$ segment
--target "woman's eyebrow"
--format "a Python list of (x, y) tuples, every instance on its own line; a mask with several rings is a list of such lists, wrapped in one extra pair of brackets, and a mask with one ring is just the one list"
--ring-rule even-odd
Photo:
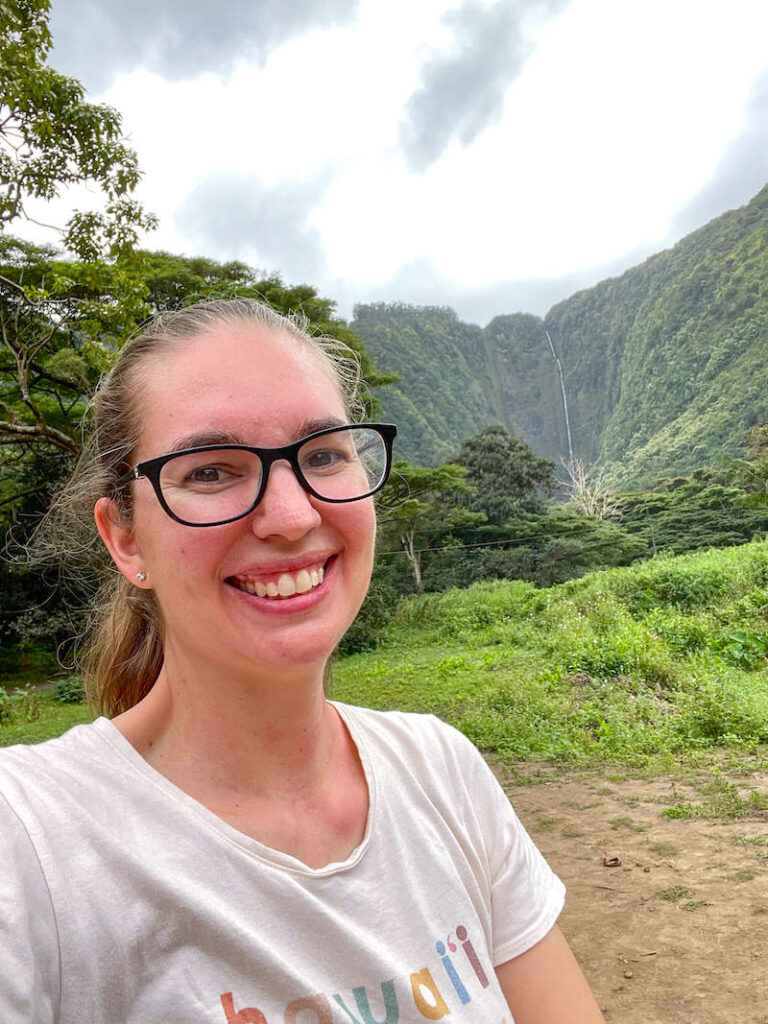
[(347, 425), (344, 421), (336, 417), (329, 417), (325, 419), (305, 421), (298, 429), (295, 435), (296, 440), (316, 432), (335, 427)]
[(247, 443), (239, 434), (217, 430), (208, 430), (184, 436), (175, 440), (172, 446), (168, 449), (169, 453), (197, 447), (201, 447), (209, 445), (243, 445)]
[[(168, 450), (169, 453), (210, 445), (243, 445), (248, 446), (248, 441), (239, 433), (210, 429), (181, 437), (175, 440)], [(322, 418), (302, 422), (294, 433), (294, 440), (298, 440), (308, 435), (327, 429), (345, 425), (345, 422), (337, 417)]]

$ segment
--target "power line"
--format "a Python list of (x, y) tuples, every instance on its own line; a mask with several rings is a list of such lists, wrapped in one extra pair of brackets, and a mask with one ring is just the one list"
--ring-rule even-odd
[[(415, 554), (440, 551), (455, 551), (503, 545), (509, 545), (514, 546), (525, 542), (538, 540), (545, 541), (554, 538), (561, 538), (576, 537), (593, 532), (595, 527), (590, 525), (583, 528), (523, 535), (467, 544), (452, 544), (441, 546), (432, 546), (413, 549)], [(396, 549), (388, 551), (376, 552), (376, 557), (384, 557), (408, 554), (404, 549)], [(700, 518), (703, 510), (694, 510), (689, 513), (682, 513), (675, 517), (676, 521), (687, 518)], [(592, 550), (614, 544), (614, 540), (606, 539), (588, 550)], [(640, 531), (624, 531), (628, 538), (640, 536)], [(650, 518), (646, 520), (646, 525), (652, 527), (654, 522)], [(470, 532), (472, 528), (468, 527), (464, 532)], [(610, 523), (620, 528), (620, 524)], [(768, 521), (765, 528), (768, 529)]]

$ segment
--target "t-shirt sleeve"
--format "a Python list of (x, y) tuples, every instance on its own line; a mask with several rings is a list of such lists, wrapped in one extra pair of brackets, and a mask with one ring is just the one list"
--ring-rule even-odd
[(492, 923), (491, 950), (495, 967), (521, 954), (543, 939), (556, 923), (564, 904), (565, 886), (553, 872), (518, 818), (508, 798), (482, 756), (466, 737), (451, 728), (463, 778), (466, 796), (471, 813), (467, 818), (478, 831), (489, 878)]
[(59, 951), (55, 917), (44, 874), (34, 847), (24, 826), (4, 796), (0, 793), (0, 965), (0, 1020), (5, 1024), (55, 1024), (58, 1015), (59, 993)]

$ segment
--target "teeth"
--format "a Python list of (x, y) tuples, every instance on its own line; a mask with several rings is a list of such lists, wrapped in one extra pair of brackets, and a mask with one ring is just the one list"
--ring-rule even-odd
[(287, 573), (281, 574), (276, 582), (272, 581), (265, 583), (256, 580), (232, 578), (235, 585), (240, 589), (250, 594), (270, 598), (287, 598), (299, 594), (307, 593), (322, 583), (325, 575), (323, 566), (312, 570), (301, 569), (294, 575)]
[(295, 594), (297, 589), (296, 582), (293, 577), (287, 574), (283, 574), (278, 578), (277, 588), (279, 595), (283, 597), (289, 597)]
[(312, 589), (312, 583), (310, 575), (306, 570), (300, 570), (295, 579), (295, 589), (297, 593), (306, 593)]

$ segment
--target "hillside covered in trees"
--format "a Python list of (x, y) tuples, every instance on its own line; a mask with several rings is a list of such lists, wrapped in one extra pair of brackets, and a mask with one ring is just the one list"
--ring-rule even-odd
[(743, 208), (728, 212), (642, 264), (558, 303), (544, 319), (521, 313), (496, 317), (484, 328), (461, 322), (450, 308), (379, 304), (357, 306), (353, 326), (381, 371), (398, 373), (401, 381), (379, 392), (385, 416), (400, 424), (399, 453), (416, 463), (436, 465), (457, 450), (462, 440), (495, 422), (529, 442), (537, 453), (558, 460), (569, 455), (557, 355), (562, 369), (574, 456), (604, 466), (615, 483), (631, 488), (711, 464), (722, 454), (734, 455), (750, 428), (768, 419), (768, 186)]

